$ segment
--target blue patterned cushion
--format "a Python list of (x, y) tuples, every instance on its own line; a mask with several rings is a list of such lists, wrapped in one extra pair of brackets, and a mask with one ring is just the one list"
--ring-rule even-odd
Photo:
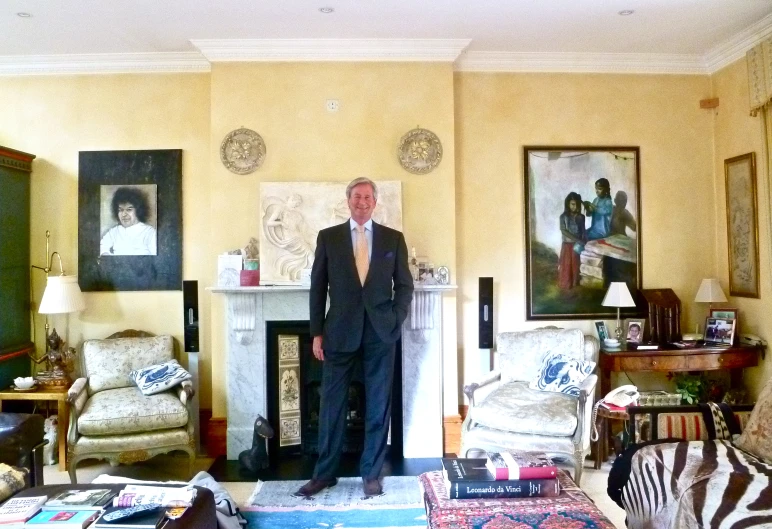
[(170, 361), (136, 370), (130, 372), (129, 376), (145, 396), (162, 392), (192, 377), (175, 359)]
[(579, 385), (591, 374), (595, 367), (595, 363), (590, 361), (582, 361), (557, 353), (551, 353), (544, 357), (537, 379), (528, 384), (530, 388), (545, 391), (559, 392), (575, 396), (579, 396)]

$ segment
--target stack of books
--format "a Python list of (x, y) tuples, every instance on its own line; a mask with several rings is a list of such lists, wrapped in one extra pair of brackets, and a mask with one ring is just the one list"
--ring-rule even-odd
[(521, 451), (508, 451), (510, 452), (489, 453), (487, 458), (443, 458), (442, 461), (445, 484), (449, 499), (510, 498), (535, 497), (556, 497), (561, 493), (557, 475), (558, 468), (545, 456)]
[[(73, 489), (65, 491), (49, 499), (47, 496), (24, 497), (13, 497), (0, 507), (0, 529), (79, 529), (107, 527), (113, 529), (121, 528), (154, 529), (162, 526), (166, 521), (180, 518), (193, 503), (196, 491), (193, 486), (177, 487), (158, 487), (134, 485), (128, 485), (117, 494), (110, 489)], [(158, 508), (109, 523), (101, 521), (106, 513), (143, 505), (152, 505)]]

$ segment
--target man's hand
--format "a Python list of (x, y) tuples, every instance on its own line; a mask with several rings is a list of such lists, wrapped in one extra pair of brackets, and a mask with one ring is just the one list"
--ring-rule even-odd
[(324, 361), (324, 353), (322, 347), (322, 336), (314, 336), (313, 339), (313, 348), (312, 346), (313, 353), (316, 359), (320, 361)]

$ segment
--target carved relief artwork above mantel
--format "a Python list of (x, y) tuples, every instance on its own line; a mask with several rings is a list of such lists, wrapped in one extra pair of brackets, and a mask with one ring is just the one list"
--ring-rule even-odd
[[(260, 284), (300, 284), (301, 271), (312, 266), (317, 236), (320, 230), (346, 221), (350, 216), (346, 196), (347, 182), (265, 182), (260, 184)], [(373, 215), (374, 222), (402, 231), (402, 208), (401, 181), (375, 181), (378, 188), (378, 200)]]

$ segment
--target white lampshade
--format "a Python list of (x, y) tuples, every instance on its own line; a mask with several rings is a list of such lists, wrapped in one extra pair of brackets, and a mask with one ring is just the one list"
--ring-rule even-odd
[(702, 280), (695, 299), (695, 302), (703, 302), (707, 303), (720, 302), (726, 302), (727, 299), (721, 287), (718, 279), (714, 278), (707, 278)]
[(636, 305), (625, 282), (612, 282), (609, 286), (608, 290), (602, 302), (602, 306), (619, 307), (632, 307)]
[(78, 284), (76, 276), (48, 276), (47, 283), (39, 308), (38, 312), (42, 314), (49, 314), (70, 313), (80, 311), (85, 309), (85, 301)]

